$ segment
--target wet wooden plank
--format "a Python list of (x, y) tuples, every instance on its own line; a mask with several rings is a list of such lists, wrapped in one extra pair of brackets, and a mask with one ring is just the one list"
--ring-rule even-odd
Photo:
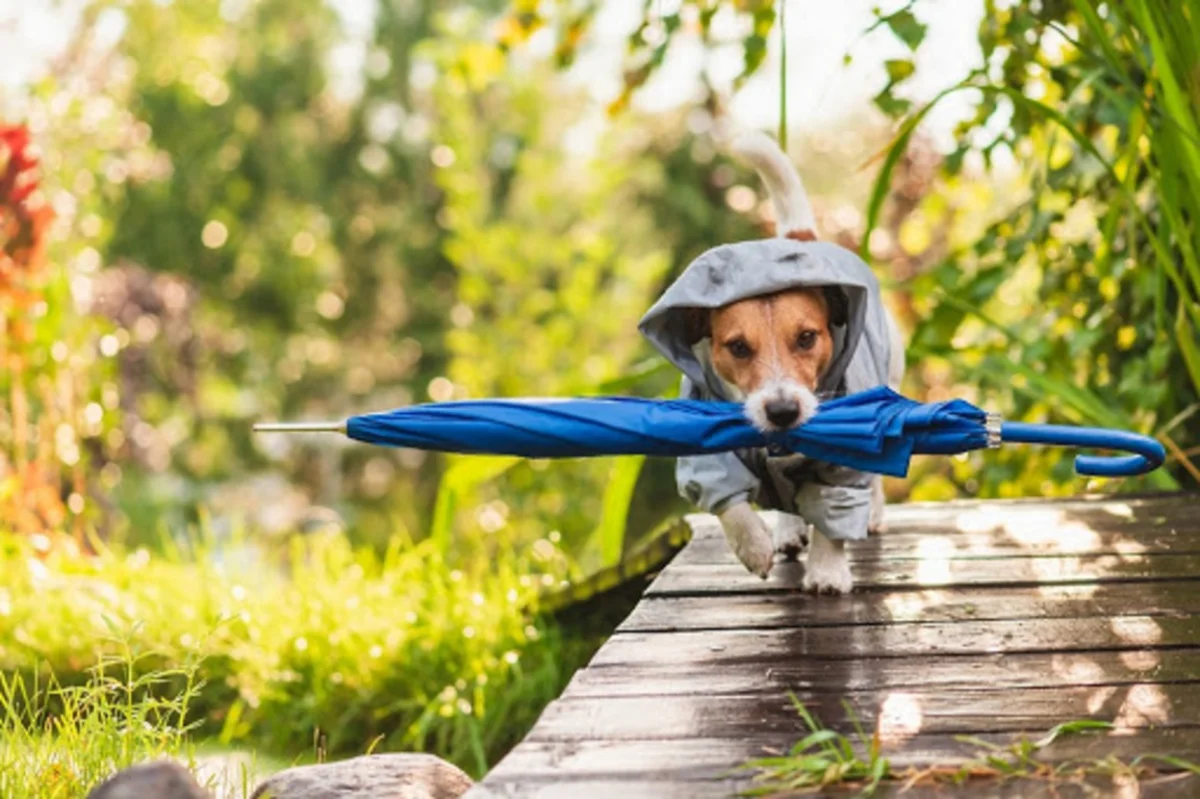
[[(1028, 519), (1017, 518), (998, 525), (964, 523), (961, 529), (953, 525), (932, 525), (892, 522), (886, 532), (847, 544), (852, 557), (861, 562), (881, 560), (986, 559), (1009, 557), (1059, 557), (1084, 554), (1099, 555), (1118, 555), (1144, 553), (1195, 554), (1200, 551), (1200, 511), (1195, 517), (1188, 519), (1166, 519), (1152, 527), (1140, 526), (1127, 520), (1106, 523), (1086, 522), (1074, 516), (1039, 521), (1035, 513)], [(714, 516), (690, 517), (694, 533), (692, 543), (674, 559), (674, 565), (693, 565), (735, 563), (734, 559)], [(775, 513), (763, 513), (769, 527), (774, 525)]]
[(921, 622), (902, 625), (801, 627), (770, 631), (732, 630), (683, 631), (670, 634), (646, 633), (618, 633), (594, 656), (591, 666), (661, 664), (710, 665), (716, 669), (729, 662), (744, 661), (773, 665), (790, 659), (811, 658), (835, 660), (858, 660), (866, 658), (903, 658), (924, 655), (972, 655), (1027, 652), (1077, 652), (1194, 646), (1200, 643), (1200, 617), (1157, 617), (1132, 616), (1109, 618), (1008, 620), (983, 621)]
[(730, 779), (705, 778), (697, 780), (660, 780), (648, 775), (639, 778), (610, 779), (560, 774), (543, 780), (489, 778), (466, 793), (464, 799), (577, 799), (581, 797), (619, 797), (623, 799), (728, 799), (737, 795), (746, 783)]
[[(1164, 553), (1145, 553), (1132, 555), (1093, 555), (1049, 558), (1003, 558), (983, 560), (932, 559), (925, 561), (850, 561), (856, 591), (885, 590), (964, 586), (1001, 586), (1026, 587), (1117, 582), (1153, 582), (1171, 580), (1200, 580), (1200, 555)], [(672, 565), (663, 571), (648, 588), (646, 596), (722, 594), (754, 594), (798, 591), (803, 573), (803, 565), (799, 563), (777, 563), (767, 580), (761, 580), (736, 562), (708, 565)]]
[[(1200, 794), (1200, 779), (1193, 775), (1182, 774), (1165, 776), (1140, 784), (1132, 794), (1130, 785), (1110, 778), (1094, 777), (1082, 785), (1071, 782), (1023, 779), (983, 783), (971, 782), (959, 787), (948, 784), (932, 787), (920, 786), (905, 789), (901, 786), (885, 786), (873, 795), (879, 799), (902, 797), (906, 799), (943, 799), (950, 796), (968, 796), (979, 799), (1094, 799), (1106, 796), (1129, 796), (1141, 799), (1191, 799)], [(619, 797), (623, 799), (729, 799), (751, 785), (729, 780), (659, 781), (648, 777), (624, 779), (574, 779), (564, 782), (561, 776), (544, 780), (519, 780), (480, 784), (466, 795), (469, 799), (512, 799), (528, 797), (539, 799), (576, 799), (580, 797)], [(857, 788), (823, 790), (818, 795), (828, 797), (853, 797), (861, 795)]]
[(1026, 587), (948, 587), (900, 592), (863, 592), (842, 597), (816, 597), (795, 591), (760, 594), (645, 597), (618, 629), (622, 632), (636, 632), (717, 629), (765, 629), (818, 626), (898, 624), (921, 621), (939, 621), (1062, 618), (1133, 615), (1160, 616), (1185, 616), (1200, 612), (1200, 581), (1170, 581), (1150, 583), (1108, 583), (1081, 587), (1077, 585)]
[(926, 519), (935, 524), (942, 519), (956, 517), (965, 512), (980, 510), (1005, 512), (1030, 508), (1056, 510), (1071, 513), (1102, 513), (1107, 517), (1136, 519), (1141, 522), (1150, 522), (1161, 517), (1193, 517), (1200, 495), (1196, 492), (1152, 492), (1140, 494), (1097, 494), (1049, 499), (1040, 497), (1030, 497), (1006, 499), (959, 499), (948, 501), (911, 502), (888, 506), (889, 518), (910, 519)]
[[(850, 732), (853, 728), (842, 703), (847, 701), (866, 728), (914, 729), (924, 734), (950, 735), (1023, 732), (1039, 735), (1065, 720), (1095, 719), (1113, 722), (1121, 729), (1130, 731), (1148, 728), (1200, 728), (1200, 683), (1061, 687), (1003, 692), (951, 689), (903, 691), (850, 691), (838, 692), (797, 690), (794, 695), (829, 728)], [(787, 741), (805, 733), (799, 714), (785, 695), (733, 695), (605, 697), (599, 700), (562, 698), (548, 707), (525, 741), (552, 742), (636, 739), (740, 738), (757, 735)]]
[(898, 662), (893, 659), (864, 659), (851, 662), (808, 658), (776, 658), (766, 661), (732, 659), (718, 662), (617, 664), (614, 668), (599, 664), (576, 673), (562, 697), (599, 699), (612, 696), (649, 696), (743, 694), (759, 693), (780, 696), (798, 688), (816, 691), (942, 689), (964, 689), (1001, 691), (1068, 686), (1126, 685), (1137, 683), (1182, 682), (1200, 679), (1200, 646), (1181, 649), (1067, 653), (1045, 653), (943, 657), (919, 655)]
[[(754, 758), (779, 755), (797, 740), (753, 734), (738, 738), (648, 739), (582, 741), (566, 743), (531, 742), (519, 748), (489, 775), (489, 780), (516, 781), (552, 780), (564, 773), (591, 779), (644, 780), (650, 777), (659, 782), (722, 780), (732, 775), (738, 783), (745, 784), (753, 772), (740, 768)], [(1067, 736), (1040, 750), (1038, 756), (1048, 762), (1115, 757), (1128, 759), (1148, 753), (1182, 757), (1200, 750), (1200, 730), (1192, 727), (1146, 729), (1136, 736), (1100, 733)], [(881, 752), (897, 771), (934, 763), (951, 767), (980, 759), (984, 747), (962, 742), (957, 736), (924, 734), (883, 743)], [(1033, 737), (1014, 734), (984, 734), (978, 739), (1002, 747)]]

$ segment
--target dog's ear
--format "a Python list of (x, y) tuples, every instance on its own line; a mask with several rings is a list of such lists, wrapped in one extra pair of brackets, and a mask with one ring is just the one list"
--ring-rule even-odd
[(684, 318), (684, 330), (686, 341), (689, 347), (694, 345), (701, 340), (711, 336), (710, 310), (705, 308), (683, 308)]
[(848, 324), (849, 305), (846, 293), (838, 286), (824, 286), (823, 291), (828, 311), (830, 326), (844, 326)]

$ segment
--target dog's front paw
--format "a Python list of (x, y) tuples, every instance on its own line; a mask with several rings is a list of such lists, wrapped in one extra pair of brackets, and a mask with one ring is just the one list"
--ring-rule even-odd
[(775, 553), (778, 558), (783, 561), (798, 561), (801, 553), (808, 544), (808, 525), (802, 518), (790, 514), (780, 513), (772, 534)]
[(848, 561), (841, 542), (832, 542), (814, 530), (802, 584), (805, 590), (813, 593), (838, 595), (849, 593), (853, 587), (853, 581)]
[(765, 579), (773, 565), (774, 550), (771, 533), (759, 515), (755, 513), (748, 503), (739, 503), (732, 506), (718, 516), (729, 546), (741, 563), (753, 573)]
[(811, 562), (807, 566), (803, 579), (803, 586), (804, 590), (812, 593), (838, 595), (849, 593), (853, 587), (853, 582), (848, 563), (843, 559), (840, 563), (832, 564), (823, 564), (815, 568)]

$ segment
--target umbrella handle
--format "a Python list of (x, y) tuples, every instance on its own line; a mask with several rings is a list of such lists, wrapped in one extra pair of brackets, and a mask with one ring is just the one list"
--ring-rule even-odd
[(1134, 453), (1122, 456), (1097, 456), (1081, 455), (1076, 457), (1075, 470), (1079, 475), (1109, 477), (1132, 476), (1146, 473), (1160, 467), (1165, 460), (1166, 453), (1162, 444), (1150, 436), (1124, 431), (1101, 428), (1009, 422), (1001, 424), (1001, 438), (1003, 442), (1111, 449)]

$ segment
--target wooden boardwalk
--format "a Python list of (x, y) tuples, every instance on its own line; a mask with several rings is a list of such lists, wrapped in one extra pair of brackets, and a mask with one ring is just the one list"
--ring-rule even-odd
[[(978, 755), (980, 749), (957, 740), (965, 734), (1000, 743), (1041, 736), (1059, 722), (1087, 718), (1113, 722), (1113, 732), (1065, 737), (1040, 753), (1049, 760), (1158, 753), (1200, 759), (1200, 494), (1153, 498), (956, 503), (889, 507), (889, 531), (853, 547), (851, 555), (857, 586), (851, 596), (814, 598), (797, 591), (801, 565), (778, 565), (766, 583), (750, 576), (730, 555), (713, 516), (690, 517), (694, 538), (649, 586), (641, 602), (525, 738), (468, 796), (728, 797), (749, 786), (748, 773), (732, 771), (747, 759), (788, 750), (806, 732), (787, 695), (791, 691), (830, 727), (850, 730), (843, 699), (882, 741), (895, 767), (955, 764)], [(916, 790), (904, 795), (1119, 795), (1110, 782), (1096, 794), (1052, 792), (1044, 783)], [(1197, 779), (1179, 774), (1142, 788), (1141, 796), (1200, 796)]]

